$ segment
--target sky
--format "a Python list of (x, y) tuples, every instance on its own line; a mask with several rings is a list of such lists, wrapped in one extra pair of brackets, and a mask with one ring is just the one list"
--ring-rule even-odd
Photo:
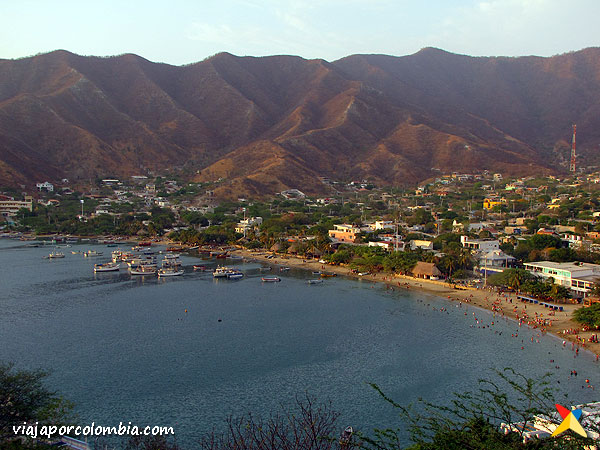
[(151, 61), (179, 65), (194, 63), (224, 51), (240, 56), (296, 55), (309, 59), (319, 58), (331, 61), (353, 54), (378, 53), (399, 56), (412, 54), (425, 47), (437, 47), (451, 52), (476, 56), (550, 56), (600, 45), (598, 22), (600, 15), (600, 0), (207, 0), (94, 0), (0, 0), (0, 59), (14, 59), (61, 49), (82, 55), (105, 56), (134, 53)]

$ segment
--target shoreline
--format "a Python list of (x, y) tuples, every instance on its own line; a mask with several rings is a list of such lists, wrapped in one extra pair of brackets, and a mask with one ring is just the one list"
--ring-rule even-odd
[(270, 259), (266, 259), (273, 253), (264, 251), (257, 252), (237, 248), (230, 253), (242, 256), (247, 259), (272, 265), (286, 266), (313, 271), (328, 272), (374, 283), (383, 283), (392, 289), (421, 291), (456, 302), (460, 302), (484, 309), (502, 318), (508, 318), (513, 320), (520, 326), (526, 326), (532, 329), (537, 329), (543, 334), (547, 333), (564, 342), (563, 346), (570, 346), (576, 357), (580, 351), (589, 351), (599, 359), (600, 351), (600, 343), (588, 342), (591, 334), (600, 334), (592, 331), (579, 331), (582, 326), (572, 319), (573, 312), (582, 306), (569, 304), (561, 304), (564, 308), (563, 312), (551, 311), (541, 305), (522, 302), (516, 298), (516, 293), (512, 292), (499, 293), (491, 289), (487, 290), (471, 288), (454, 288), (444, 282), (393, 274), (371, 274), (363, 276), (351, 272), (348, 267), (325, 264), (320, 263), (316, 260), (307, 260), (292, 256), (275, 255)]

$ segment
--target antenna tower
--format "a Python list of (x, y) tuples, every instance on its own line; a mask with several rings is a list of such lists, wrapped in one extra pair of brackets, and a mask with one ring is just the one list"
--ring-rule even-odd
[(576, 170), (576, 126), (574, 123), (573, 128), (572, 146), (571, 151), (570, 168), (570, 172), (575, 172)]

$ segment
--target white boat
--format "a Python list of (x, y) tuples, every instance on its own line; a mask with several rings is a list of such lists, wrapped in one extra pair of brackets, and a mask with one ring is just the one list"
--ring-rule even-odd
[(157, 274), (157, 270), (156, 266), (146, 265), (140, 265), (140, 266), (134, 268), (134, 267), (130, 268), (130, 274), (133, 275), (153, 275)]
[(162, 277), (179, 276), (184, 274), (184, 270), (173, 267), (165, 267), (158, 270), (158, 277)]
[(94, 250), (89, 250), (85, 252), (84, 251), (84, 256), (87, 257), (98, 256), (102, 256), (102, 252), (98, 252)]
[(54, 251), (49, 254), (47, 258), (50, 259), (64, 258), (65, 256), (65, 254), (61, 252), (58, 252)]
[(223, 266), (218, 266), (213, 272), (213, 277), (216, 278), (227, 278), (229, 273), (232, 273), (233, 269)]
[(94, 268), (94, 272), (105, 272), (118, 271), (120, 267), (120, 265), (116, 263), (112, 262), (106, 262), (108, 263), (99, 264), (95, 264)]
[(318, 284), (323, 283), (323, 279), (310, 279), (312, 280), (308, 280), (308, 284)]
[(266, 277), (262, 277), (261, 280), (264, 282), (280, 282), (281, 280), (279, 277), (275, 276), (270, 276)]
[(242, 272), (235, 270), (234, 270), (227, 274), (227, 279), (240, 279), (244, 277), (244, 275)]

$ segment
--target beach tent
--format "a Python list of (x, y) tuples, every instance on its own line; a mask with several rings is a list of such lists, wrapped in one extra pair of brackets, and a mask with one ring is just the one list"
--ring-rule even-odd
[(418, 278), (424, 278), (428, 279), (432, 277), (438, 277), (442, 276), (441, 271), (436, 267), (434, 263), (418, 262), (412, 270), (412, 275)]

